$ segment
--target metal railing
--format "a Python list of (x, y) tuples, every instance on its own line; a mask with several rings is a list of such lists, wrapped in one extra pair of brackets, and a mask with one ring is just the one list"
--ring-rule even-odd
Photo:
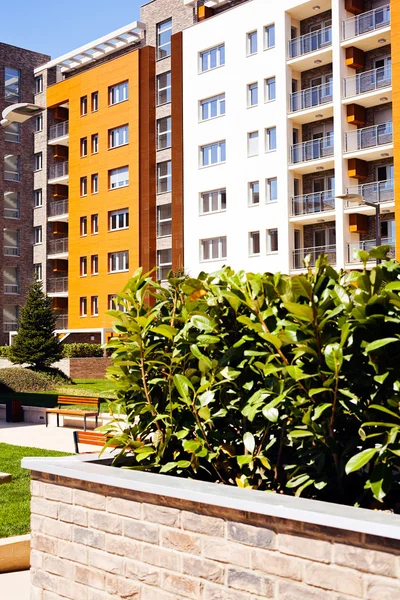
[(328, 26), (320, 29), (320, 30), (309, 33), (288, 41), (288, 55), (289, 59), (298, 57), (327, 47), (332, 44), (332, 26)]
[(52, 240), (49, 243), (48, 249), (48, 253), (49, 255), (67, 253), (68, 251), (68, 238), (60, 238), (62, 239)]
[(3, 324), (3, 332), (7, 332), (16, 331), (19, 329), (19, 324), (17, 321), (13, 322), (9, 321), (4, 321)]
[(325, 191), (296, 196), (292, 198), (292, 205), (291, 216), (295, 216), (316, 213), (332, 210), (335, 208), (335, 194), (334, 190), (327, 190)]
[(362, 13), (356, 16), (343, 21), (342, 26), (342, 39), (345, 40), (374, 31), (380, 28), (385, 27), (390, 25), (390, 4), (377, 8), (373, 10)]
[[(346, 191), (350, 194), (359, 194), (364, 198), (366, 202), (377, 203), (394, 202), (394, 180), (392, 179), (347, 187)], [(346, 202), (346, 208), (357, 206), (360, 204)]]
[(49, 171), (49, 179), (53, 179), (66, 176), (68, 175), (68, 161), (62, 161), (64, 162), (59, 162), (54, 164), (50, 166)]
[(19, 292), (19, 285), (17, 284), (4, 284), (4, 293), (7, 294), (18, 294)]
[(50, 293), (60, 293), (67, 292), (68, 290), (68, 277), (60, 277), (56, 278), (51, 278), (48, 280), (47, 287), (47, 292)]
[(68, 214), (68, 200), (66, 199), (58, 201), (54, 202), (49, 203), (49, 213), (48, 213), (50, 217), (64, 215)]
[(363, 72), (353, 76), (344, 79), (344, 97), (347, 98), (384, 88), (392, 85), (392, 71), (391, 66), (384, 66), (368, 71)]
[(59, 330), (64, 330), (68, 328), (68, 315), (66, 314), (61, 314), (57, 316), (56, 321), (56, 329)]
[(316, 86), (290, 94), (290, 112), (294, 112), (307, 109), (313, 107), (332, 102), (333, 98), (333, 89), (332, 82), (328, 82), (323, 84)]
[(332, 265), (336, 263), (336, 244), (327, 245), (314, 247), (295, 249), (292, 254), (292, 260), (293, 258), (292, 267), (294, 269), (300, 269), (305, 267), (303, 262), (306, 257), (310, 254), (310, 260), (309, 265), (314, 267), (318, 258), (322, 255), (327, 255), (330, 264)]
[[(376, 239), (370, 240), (362, 241), (355, 243), (351, 243), (347, 245), (347, 263), (359, 263), (360, 261), (354, 251), (357, 250), (363, 250), (368, 252), (372, 250), (372, 248), (376, 247)], [(387, 238), (383, 238), (380, 245), (389, 245), (390, 249), (387, 255), (391, 258), (395, 258), (395, 240)], [(371, 261), (377, 259), (373, 258), (370, 258)]]
[(69, 133), (69, 121), (63, 121), (63, 122), (52, 125), (49, 129), (49, 139), (55, 139), (61, 137), (67, 136)]
[(4, 179), (8, 181), (15, 181), (19, 182), (20, 180), (20, 175), (19, 171), (13, 171), (5, 169), (4, 172)]
[(348, 153), (371, 148), (392, 143), (393, 141), (393, 130), (392, 121), (381, 124), (363, 128), (345, 133), (345, 143), (344, 152)]
[(19, 246), (6, 246), (5, 244), (4, 249), (4, 255), (11, 256), (19, 256), (20, 254), (20, 250)]
[(320, 138), (296, 144), (290, 147), (290, 163), (293, 164), (319, 159), (331, 156), (334, 154), (334, 138), (333, 134)]
[(19, 219), (20, 217), (20, 213), (19, 208), (10, 208), (4, 207), (4, 216), (5, 218), (14, 219)]

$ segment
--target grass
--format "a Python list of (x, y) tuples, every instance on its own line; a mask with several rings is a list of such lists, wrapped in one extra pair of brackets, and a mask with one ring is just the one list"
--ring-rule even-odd
[(30, 532), (30, 471), (21, 468), (21, 460), (25, 457), (67, 456), (68, 454), (60, 452), (0, 443), (0, 470), (7, 473), (11, 473), (13, 478), (10, 483), (0, 485), (0, 538), (26, 534)]

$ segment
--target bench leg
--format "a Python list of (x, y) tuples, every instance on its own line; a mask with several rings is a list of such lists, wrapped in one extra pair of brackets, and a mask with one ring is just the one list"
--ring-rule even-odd
[(48, 414), (46, 411), (45, 416), (45, 422), (47, 428), (48, 426)]
[(86, 431), (86, 415), (84, 415), (84, 431)]
[(57, 427), (59, 427), (59, 413), (57, 413)]
[(96, 429), (98, 426), (98, 415), (96, 415)]

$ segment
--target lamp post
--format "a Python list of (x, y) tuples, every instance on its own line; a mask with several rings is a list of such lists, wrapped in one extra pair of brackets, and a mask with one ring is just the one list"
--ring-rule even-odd
[[(376, 235), (375, 233), (376, 241), (376, 246), (381, 246), (381, 225), (380, 210), (380, 206), (379, 202), (370, 202), (366, 201), (362, 195), (358, 194), (354, 194), (346, 193), (346, 194), (335, 196), (338, 198), (344, 200), (348, 202), (353, 203), (363, 204), (374, 208), (376, 217)], [(377, 265), (381, 263), (381, 259), (377, 258), (376, 263)]]
[(2, 113), (2, 118), (0, 121), (0, 126), (4, 128), (13, 123), (22, 123), (33, 117), (37, 116), (45, 110), (44, 108), (34, 104), (28, 103), (17, 103), (7, 107)]

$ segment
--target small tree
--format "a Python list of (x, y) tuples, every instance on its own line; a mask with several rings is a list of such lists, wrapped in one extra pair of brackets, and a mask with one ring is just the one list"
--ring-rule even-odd
[(56, 319), (56, 315), (53, 309), (51, 299), (47, 297), (43, 291), (41, 282), (35, 281), (29, 288), (28, 294), (25, 305), (21, 312), (20, 327), (14, 342), (10, 348), (9, 359), (14, 363), (21, 364), (26, 363), (33, 366), (39, 370), (49, 366), (62, 357), (62, 349), (60, 341), (55, 335)]

